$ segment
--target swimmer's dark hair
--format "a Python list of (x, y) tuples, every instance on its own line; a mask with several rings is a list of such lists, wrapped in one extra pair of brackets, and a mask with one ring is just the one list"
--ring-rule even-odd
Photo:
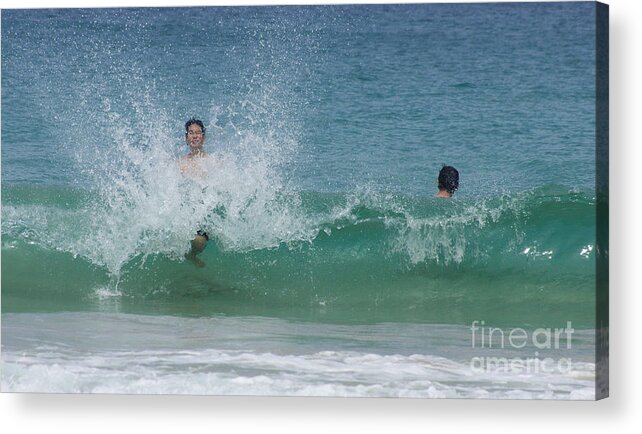
[(185, 126), (186, 134), (187, 134), (189, 127), (194, 124), (198, 125), (201, 129), (204, 135), (206, 130), (202, 121), (195, 118), (191, 118), (186, 122)]
[(457, 170), (453, 167), (444, 165), (441, 169), (439, 173), (438, 180), (438, 188), (446, 190), (451, 196), (458, 189), (459, 185), (459, 174)]

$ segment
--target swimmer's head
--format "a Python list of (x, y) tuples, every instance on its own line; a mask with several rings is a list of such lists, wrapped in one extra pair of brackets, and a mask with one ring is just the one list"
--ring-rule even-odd
[(185, 127), (186, 131), (185, 136), (185, 141), (190, 147), (192, 153), (198, 152), (202, 152), (203, 146), (205, 139), (205, 128), (202, 121), (198, 120), (193, 117), (186, 122)]
[(202, 121), (194, 118), (190, 118), (186, 123), (185, 125), (186, 135), (190, 132), (190, 126), (195, 125), (196, 125), (201, 128), (200, 129), (202, 134), (204, 135), (206, 130)]
[(453, 167), (444, 165), (441, 169), (439, 173), (438, 180), (438, 188), (441, 190), (445, 190), (448, 194), (453, 195), (459, 186), (459, 174), (457, 170)]

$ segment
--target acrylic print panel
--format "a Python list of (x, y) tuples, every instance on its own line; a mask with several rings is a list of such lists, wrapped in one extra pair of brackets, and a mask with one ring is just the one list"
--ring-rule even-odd
[(608, 8), (594, 2), (536, 3), (2, 10), (2, 392), (37, 392), (596, 400), (608, 394)]

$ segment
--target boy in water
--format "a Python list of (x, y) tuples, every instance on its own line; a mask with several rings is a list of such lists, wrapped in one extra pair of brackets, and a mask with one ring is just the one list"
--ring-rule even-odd
[(453, 167), (444, 165), (441, 169), (439, 173), (437, 185), (439, 190), (435, 197), (445, 198), (449, 198), (453, 196), (459, 185), (459, 174), (457, 170)]
[[(185, 140), (189, 148), (189, 153), (178, 161), (181, 172), (184, 175), (191, 178), (204, 178), (207, 174), (201, 164), (207, 155), (203, 148), (205, 140), (205, 128), (202, 121), (194, 118), (190, 118), (185, 125)], [(194, 262), (197, 266), (202, 267), (206, 264), (195, 256), (204, 250), (209, 239), (207, 233), (202, 230), (198, 230), (195, 237), (191, 242), (191, 251), (185, 256), (190, 260)]]

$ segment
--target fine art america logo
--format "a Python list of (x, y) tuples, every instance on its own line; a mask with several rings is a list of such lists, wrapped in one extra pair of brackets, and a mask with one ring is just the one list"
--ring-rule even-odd
[(488, 372), (533, 373), (550, 373), (554, 372), (567, 373), (572, 369), (572, 358), (565, 358), (540, 357), (540, 351), (555, 350), (568, 350), (572, 348), (572, 336), (575, 331), (572, 327), (572, 321), (567, 321), (565, 328), (539, 328), (529, 332), (522, 328), (503, 329), (494, 327), (487, 327), (484, 321), (472, 321), (470, 329), (471, 333), (472, 348), (480, 349), (509, 350), (521, 350), (527, 347), (535, 348), (534, 357), (491, 357), (487, 356), (475, 357), (471, 358), (471, 368), (475, 373)]

